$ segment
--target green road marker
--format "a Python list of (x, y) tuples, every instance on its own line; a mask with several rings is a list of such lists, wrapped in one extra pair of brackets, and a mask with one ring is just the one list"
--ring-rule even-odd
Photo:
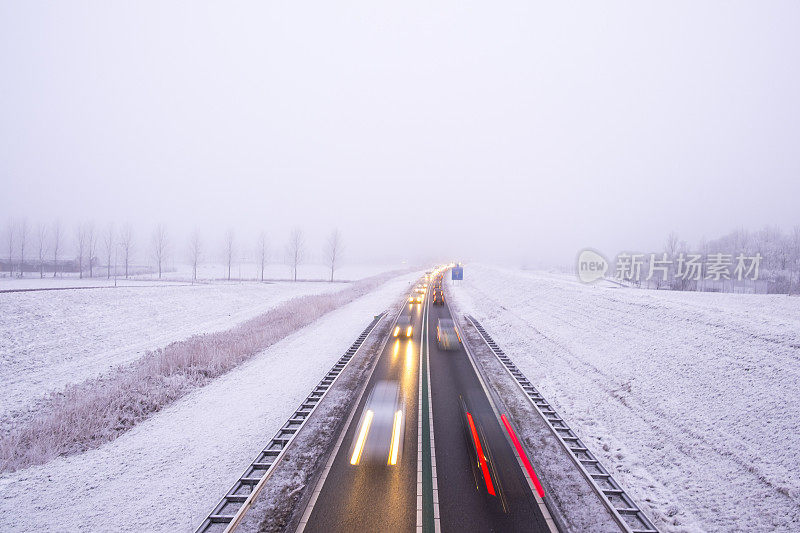
[(420, 370), (422, 378), (422, 444), (423, 448), (422, 459), (423, 474), (422, 478), (423, 498), (423, 512), (422, 529), (423, 533), (435, 533), (433, 505), (433, 483), (431, 449), (430, 419), (428, 375), (428, 308), (427, 301), (423, 311), (423, 327), (420, 347), (422, 364)]

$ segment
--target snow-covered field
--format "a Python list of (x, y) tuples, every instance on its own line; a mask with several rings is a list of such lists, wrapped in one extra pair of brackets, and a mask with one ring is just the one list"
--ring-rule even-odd
[(89, 452), (0, 476), (0, 531), (192, 531), (270, 438), (375, 315), (391, 305), (420, 274), (407, 274), (391, 280), (377, 289), (282, 340), (249, 361), (205, 387), (198, 389), (117, 439)]
[[(26, 272), (24, 277), (9, 277), (7, 272), (0, 273), (0, 291), (64, 288), (69, 287), (107, 287), (115, 285), (115, 279), (107, 277), (105, 269), (98, 267), (91, 279), (86, 271), (83, 278), (79, 278), (77, 273), (60, 274), (54, 279), (51, 273), (45, 273), (44, 278), (40, 278), (39, 273)], [(126, 280), (121, 274), (116, 281), (117, 286), (135, 286), (168, 285), (178, 283), (190, 283), (192, 279), (192, 269), (190, 265), (182, 264), (174, 264), (162, 273), (161, 280), (154, 271), (143, 274), (133, 274)], [(371, 265), (345, 265), (336, 269), (334, 281), (353, 281), (376, 275), (382, 272), (408, 268), (408, 265), (396, 264)], [(205, 263), (198, 266), (197, 279), (201, 282), (220, 280), (227, 280), (227, 266), (219, 263)], [(304, 264), (298, 267), (298, 280), (309, 280), (328, 281), (331, 273), (326, 265)], [(231, 279), (244, 280), (260, 280), (260, 266), (252, 263), (235, 263), (231, 270)], [(290, 280), (294, 276), (291, 268), (286, 265), (273, 263), (265, 265), (264, 280)], [(152, 271), (152, 267), (136, 267), (136, 271), (144, 269)]]
[[(28, 274), (24, 278), (18, 278), (0, 277), (0, 293), (19, 291), (55, 290), (78, 288), (90, 289), (95, 288), (115, 287), (115, 280), (100, 276), (80, 278), (76, 275), (67, 275), (54, 278), (46, 276), (42, 278)], [(130, 279), (118, 278), (116, 287), (146, 287), (185, 284), (183, 282), (164, 280), (142, 280), (131, 277)]]
[(800, 529), (800, 479), (797, 466), (800, 443), (800, 298), (782, 296), (672, 292), (588, 286), (558, 275), (467, 265), (464, 282), (456, 282), (453, 292), (462, 309), (475, 315), (519, 366), (664, 531), (796, 531)]
[(66, 385), (93, 377), (116, 365), (130, 361), (151, 350), (198, 333), (222, 330), (264, 312), (293, 297), (342, 290), (349, 285), (340, 283), (308, 282), (299, 283), (215, 282), (197, 285), (167, 284), (95, 289), (0, 293), (0, 380), (3, 390), (0, 406), (0, 419), (34, 401), (46, 393), (61, 389)]
[[(359, 264), (355, 265), (343, 265), (335, 270), (334, 280), (358, 280), (388, 271), (407, 268), (407, 265), (395, 264)], [(298, 268), (297, 279), (329, 281), (330, 277), (330, 271), (328, 266), (320, 264), (300, 264)], [(227, 279), (227, 266), (219, 263), (205, 263), (198, 266), (198, 279)], [(265, 264), (264, 278), (270, 280), (285, 280), (292, 279), (294, 273), (289, 265), (277, 263)], [(239, 279), (260, 279), (260, 265), (253, 263), (232, 264), (231, 277)], [(192, 271), (190, 265), (174, 265), (174, 271), (163, 273), (163, 279), (191, 279)], [(136, 277), (140, 279), (158, 279), (155, 274), (145, 274)]]

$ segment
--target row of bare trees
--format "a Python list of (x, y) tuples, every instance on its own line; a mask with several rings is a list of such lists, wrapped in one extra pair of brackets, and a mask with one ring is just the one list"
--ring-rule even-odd
[[(38, 271), (40, 278), (44, 278), (46, 271), (54, 277), (65, 272), (76, 272), (82, 278), (87, 269), (89, 277), (94, 277), (95, 267), (102, 262), (99, 256), (101, 249), (106, 262), (106, 276), (111, 277), (112, 257), (117, 246), (121, 250), (127, 276), (133, 245), (133, 233), (130, 225), (126, 225), (120, 232), (115, 232), (114, 224), (109, 224), (102, 233), (98, 231), (93, 223), (78, 224), (74, 231), (74, 260), (66, 257), (71, 257), (66, 250), (66, 235), (60, 222), (56, 221), (51, 224), (37, 224), (35, 231), (32, 235), (27, 221), (23, 219), (18, 221), (9, 220), (6, 227), (6, 259), (1, 262), (5, 271), (12, 275), (24, 276), (26, 271)], [(28, 252), (31, 246), (35, 246), (35, 256)]]
[[(105, 260), (105, 271), (106, 279), (117, 273), (114, 269), (119, 261), (124, 268), (124, 274), (126, 278), (129, 276), (134, 245), (134, 235), (132, 227), (127, 224), (117, 231), (113, 223), (109, 223), (102, 232), (98, 232), (93, 223), (78, 224), (75, 230), (75, 266), (80, 278), (84, 278), (84, 273), (88, 268), (88, 277), (94, 277), (96, 265), (102, 265), (101, 257)], [(52, 241), (54, 250), (58, 249), (61, 240), (58, 233), (54, 233)], [(57, 252), (54, 259), (53, 277), (58, 271)], [(60, 226), (57, 222), (54, 226), (60, 232)], [(102, 251), (102, 256), (98, 256)]]
[[(663, 252), (672, 260), (668, 267), (667, 281), (656, 278), (648, 282), (648, 286), (656, 288), (668, 288), (694, 291), (721, 290), (730, 291), (741, 290), (748, 280), (742, 282), (727, 277), (716, 282), (706, 280), (704, 275), (696, 279), (675, 277), (677, 265), (674, 259), (694, 255), (706, 258), (711, 254), (723, 254), (734, 261), (740, 255), (749, 259), (758, 257), (758, 283), (762, 285), (759, 292), (797, 294), (800, 290), (800, 224), (786, 233), (776, 226), (767, 226), (757, 231), (738, 229), (713, 240), (702, 239), (694, 248), (681, 239), (673, 231), (666, 239)], [(650, 266), (646, 257), (642, 269), (646, 271)], [(755, 280), (750, 279), (751, 288), (755, 291)]]
[[(306, 254), (305, 233), (299, 228), (295, 228), (291, 231), (285, 251), (285, 258), (287, 265), (291, 267), (293, 280), (297, 281), (298, 267), (305, 262)], [(334, 282), (335, 272), (340, 263), (343, 250), (342, 238), (338, 229), (334, 229), (327, 238), (323, 252), (325, 262), (330, 270), (330, 281)], [(269, 257), (270, 251), (265, 231), (258, 234), (255, 251), (255, 257), (259, 270), (259, 279), (264, 282), (265, 276), (265, 270)], [(232, 279), (232, 267), (236, 258), (237, 244), (235, 233), (233, 229), (228, 229), (225, 234), (223, 254), (227, 271), (227, 280)], [(195, 230), (191, 236), (189, 246), (189, 257), (193, 273), (193, 280), (197, 280), (197, 268), (204, 250), (199, 231)]]
[(800, 225), (796, 225), (786, 233), (776, 226), (768, 226), (756, 231), (752, 231), (740, 228), (714, 240), (700, 242), (700, 247), (708, 253), (716, 253), (720, 252), (735, 255), (742, 253), (748, 256), (761, 255), (760, 270), (760, 278), (769, 283), (769, 292), (794, 294), (798, 292), (800, 284)]
[[(49, 225), (37, 224), (32, 235), (27, 220), (8, 220), (6, 231), (6, 261), (0, 261), (3, 270), (11, 275), (24, 276), (26, 272), (38, 272), (43, 279), (46, 271), (54, 277), (68, 273), (77, 273), (78, 277), (94, 277), (98, 268), (109, 278), (118, 273), (128, 278), (133, 272), (134, 254), (137, 250), (132, 226), (128, 223), (118, 230), (111, 222), (100, 230), (92, 223), (82, 223), (75, 227), (72, 243), (67, 243), (67, 237), (60, 222), (56, 221)], [(161, 279), (173, 251), (166, 227), (160, 224), (154, 227), (146, 252), (155, 271)], [(298, 268), (306, 260), (306, 244), (304, 232), (298, 227), (290, 232), (285, 251), (286, 264), (291, 268), (293, 280), (297, 280)], [(338, 230), (333, 230), (327, 238), (323, 252), (324, 260), (330, 271), (330, 281), (334, 280), (336, 270), (340, 263), (343, 250), (341, 235)], [(206, 247), (199, 230), (195, 229), (190, 235), (187, 249), (189, 261), (192, 267), (192, 279), (197, 281), (199, 264), (205, 259)], [(227, 270), (227, 279), (232, 279), (232, 267), (239, 257), (238, 243), (233, 229), (229, 229), (224, 235), (223, 256)], [(266, 232), (261, 231), (258, 235), (253, 256), (258, 266), (259, 279), (263, 281), (270, 254)]]

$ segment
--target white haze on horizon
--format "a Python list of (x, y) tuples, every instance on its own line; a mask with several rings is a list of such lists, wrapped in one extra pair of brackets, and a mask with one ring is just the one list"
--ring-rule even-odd
[(373, 2), (230, 2), (211, 4), (191, 2), (2, 2), (0, 9), (0, 230), (9, 218), (74, 225), (81, 221), (133, 223), (143, 246), (158, 221), (170, 229), (178, 254), (195, 226), (212, 248), (221, 248), (225, 230), (234, 228), (242, 245), (254, 248), (257, 231), (266, 229), (272, 249), (280, 251), (292, 227), (303, 227), (314, 253), (334, 226), (342, 231), (349, 261), (428, 261), (454, 258), (529, 265), (570, 264), (579, 249), (588, 246), (604, 251), (661, 249), (670, 230), (691, 243), (742, 227), (755, 230), (772, 223), (786, 229), (800, 223), (800, 4), (793, 2), (675, 2), (656, 5), (628, 2), (569, 5), (516, 1), (377, 4)]

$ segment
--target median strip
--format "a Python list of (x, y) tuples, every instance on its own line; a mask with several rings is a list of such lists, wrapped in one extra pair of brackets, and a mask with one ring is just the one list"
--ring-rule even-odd
[(430, 400), (430, 380), (428, 359), (429, 353), (428, 308), (427, 302), (423, 309), (422, 332), (420, 347), (420, 403), (421, 437), (419, 443), (421, 450), (419, 456), (421, 464), (421, 470), (418, 474), (418, 507), (417, 530), (426, 533), (438, 533), (440, 529), (440, 520), (438, 502), (438, 483), (436, 473), (435, 448), (433, 431), (432, 408)]

